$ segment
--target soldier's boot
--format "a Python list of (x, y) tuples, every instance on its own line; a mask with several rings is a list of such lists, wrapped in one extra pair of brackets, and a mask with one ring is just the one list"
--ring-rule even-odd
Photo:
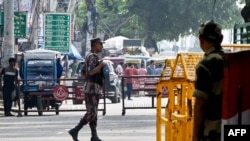
[(96, 129), (91, 129), (91, 135), (92, 133), (91, 141), (103, 141), (98, 137)]
[(68, 131), (68, 133), (73, 137), (71, 138), (75, 141), (79, 141), (78, 138), (78, 133), (82, 127), (87, 123), (83, 121), (85, 120), (81, 119), (80, 121), (75, 127)]

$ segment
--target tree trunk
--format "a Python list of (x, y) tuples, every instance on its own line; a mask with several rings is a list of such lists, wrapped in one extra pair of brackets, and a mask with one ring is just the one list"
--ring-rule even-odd
[(146, 36), (146, 38), (144, 40), (144, 46), (147, 48), (154, 48), (154, 51), (157, 52), (158, 50), (156, 45), (156, 41), (151, 37), (153, 36)]
[(153, 38), (152, 36), (153, 34), (152, 27), (150, 18), (146, 18), (145, 21), (145, 33), (144, 44), (145, 48), (149, 49), (150, 48), (154, 48), (154, 52), (158, 52), (158, 51), (157, 47), (156, 42)]

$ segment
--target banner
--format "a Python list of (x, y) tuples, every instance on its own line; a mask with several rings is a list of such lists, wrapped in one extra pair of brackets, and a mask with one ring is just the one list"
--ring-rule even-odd
[(224, 78), (223, 98), (222, 113), (222, 136), (224, 133), (224, 125), (250, 125), (250, 101), (249, 103), (250, 97), (250, 64), (249, 66), (250, 58), (250, 51), (243, 51), (239, 52), (231, 53), (226, 53), (225, 56)]

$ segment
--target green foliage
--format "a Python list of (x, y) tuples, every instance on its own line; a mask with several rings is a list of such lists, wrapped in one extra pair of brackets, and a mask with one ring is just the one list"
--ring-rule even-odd
[(120, 31), (127, 22), (132, 18), (128, 16), (128, 12), (125, 6), (127, 6), (126, 5), (125, 1), (115, 0), (97, 0), (96, 2), (100, 17), (99, 18), (99, 29), (106, 34), (107, 37), (112, 37), (117, 35), (120, 34)]
[[(180, 35), (182, 36), (190, 34), (196, 34), (198, 28), (200, 24), (208, 20), (213, 19), (217, 22), (221, 24), (223, 28), (232, 28), (236, 22), (239, 23), (243, 23), (243, 20), (241, 16), (239, 7), (236, 4), (236, 0), (217, 0), (216, 4), (213, 9), (214, 0), (144, 0), (96, 0), (96, 4), (99, 14), (99, 26), (98, 24), (99, 32), (105, 33), (106, 37), (110, 37), (118, 35), (126, 36), (132, 38), (136, 37), (142, 39), (146, 38), (147, 39), (160, 40), (165, 39), (172, 40), (177, 39)], [(79, 16), (77, 20), (77, 24), (82, 24), (86, 17), (86, 6), (84, 1), (79, 8)]]
[[(223, 25), (223, 27), (228, 28), (233, 27), (236, 21), (240, 21), (240, 9), (236, 5), (235, 0), (217, 1), (213, 11), (213, 7), (214, 1), (204, 0), (191, 0), (193, 1), (185, 0), (160, 0), (156, 1), (148, 0), (127, 0), (130, 6), (128, 7), (130, 12), (137, 15), (141, 18), (140, 22), (145, 25), (145, 33), (149, 32), (156, 40), (167, 39), (171, 40), (176, 39), (181, 35), (194, 34), (197, 30), (198, 27), (201, 23), (211, 19), (213, 19)], [(214, 13), (214, 15), (211, 14)]]
[(87, 16), (86, 12), (87, 13), (86, 3), (84, 2), (80, 2), (79, 4), (78, 11), (76, 11), (77, 18), (76, 19), (76, 24), (79, 28), (83, 28), (82, 27), (84, 23), (85, 21), (86, 23)]

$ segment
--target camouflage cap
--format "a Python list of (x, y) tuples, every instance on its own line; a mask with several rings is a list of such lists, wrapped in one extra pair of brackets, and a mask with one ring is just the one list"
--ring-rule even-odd
[(221, 32), (222, 29), (220, 25), (212, 20), (211, 20), (207, 22), (203, 24), (202, 23), (199, 29), (199, 35), (203, 37), (204, 37), (204, 39), (210, 42), (219, 43), (223, 42), (222, 41), (223, 36)]
[(91, 46), (92, 48), (94, 44), (99, 42), (100, 43), (104, 43), (103, 40), (102, 42), (100, 38), (94, 38), (90, 40)]

